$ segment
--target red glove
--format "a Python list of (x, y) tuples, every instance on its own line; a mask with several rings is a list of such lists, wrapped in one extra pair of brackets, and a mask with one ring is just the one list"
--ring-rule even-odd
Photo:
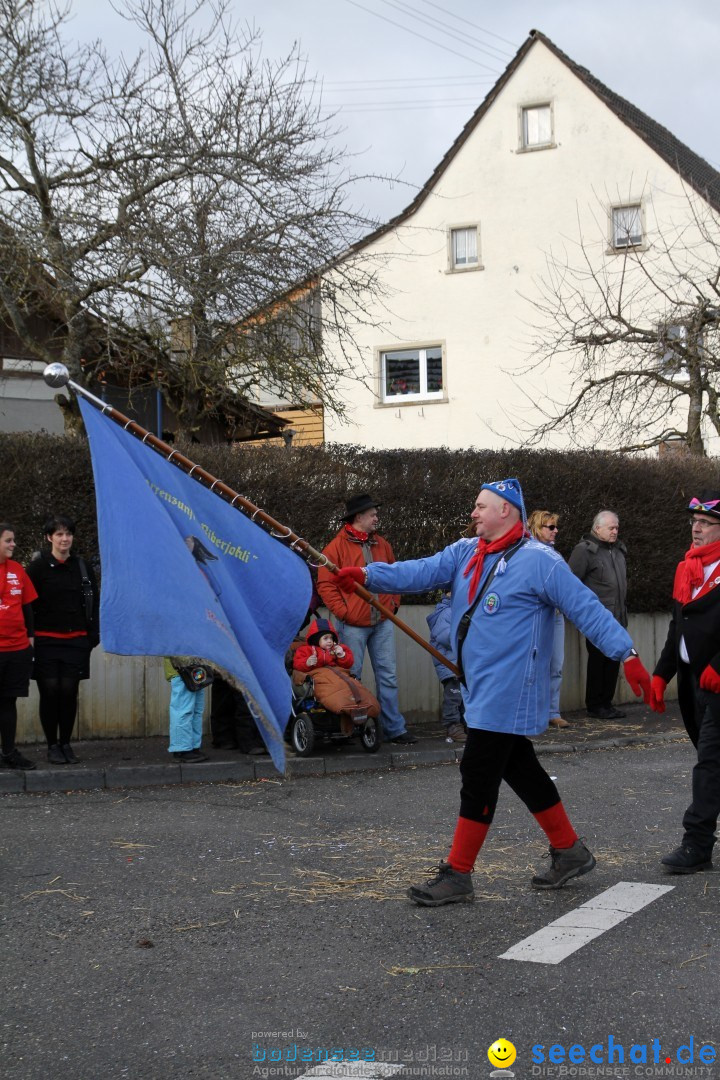
[(653, 675), (651, 680), (650, 701), (650, 706), (653, 711), (660, 714), (665, 712), (665, 707), (664, 695), (667, 684), (667, 682), (659, 676)]
[(351, 566), (338, 570), (335, 579), (339, 588), (344, 592), (353, 594), (356, 590), (356, 585), (364, 585), (365, 581), (365, 569), (362, 567)]
[(699, 684), (701, 689), (720, 695), (720, 674), (709, 664), (701, 674)]
[(650, 704), (651, 687), (650, 676), (637, 655), (626, 658), (624, 662), (624, 669), (625, 677), (635, 695), (638, 696), (642, 695), (645, 704)]

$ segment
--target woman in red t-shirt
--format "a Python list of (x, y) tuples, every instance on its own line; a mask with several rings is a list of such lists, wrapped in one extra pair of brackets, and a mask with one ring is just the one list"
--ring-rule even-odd
[(0, 524), (0, 767), (27, 770), (36, 768), (36, 764), (23, 756), (15, 747), (17, 720), (16, 698), (28, 696), (33, 652), (33, 626), (31, 605), (38, 595), (21, 565), (12, 559), (15, 547), (15, 531), (13, 526), (7, 523)]

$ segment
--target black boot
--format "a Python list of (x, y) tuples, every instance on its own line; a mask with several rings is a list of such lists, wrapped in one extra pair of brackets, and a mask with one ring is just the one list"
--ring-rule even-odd
[(688, 874), (713, 869), (711, 858), (711, 852), (706, 852), (684, 842), (674, 851), (663, 857), (661, 861), (667, 872), (672, 873)]

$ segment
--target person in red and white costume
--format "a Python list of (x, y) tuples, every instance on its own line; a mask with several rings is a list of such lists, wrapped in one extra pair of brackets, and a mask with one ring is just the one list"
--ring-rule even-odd
[(21, 565), (12, 559), (16, 545), (14, 527), (6, 522), (0, 524), (0, 767), (23, 770), (36, 769), (36, 764), (22, 755), (15, 747), (17, 720), (16, 698), (28, 696), (33, 653), (33, 622), (31, 605), (38, 595)]
[(697, 759), (692, 776), (692, 800), (683, 818), (684, 835), (679, 847), (661, 859), (668, 872), (685, 874), (712, 869), (711, 859), (720, 808), (720, 490), (704, 490), (690, 501), (692, 545), (676, 569), (673, 593), (673, 612), (666, 641), (651, 681), (651, 707), (657, 712), (665, 712), (664, 694), (668, 682), (677, 674), (679, 704), (686, 729), (697, 751)]

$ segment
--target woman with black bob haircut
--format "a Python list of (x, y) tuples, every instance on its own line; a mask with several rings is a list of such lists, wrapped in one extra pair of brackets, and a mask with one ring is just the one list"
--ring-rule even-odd
[(71, 553), (76, 524), (68, 517), (57, 515), (45, 522), (43, 532), (50, 550), (37, 553), (26, 569), (38, 595), (33, 605), (35, 636), (33, 677), (37, 684), (40, 697), (40, 721), (48, 744), (48, 760), (54, 764), (77, 763), (78, 759), (70, 744), (77, 711), (79, 683), (90, 676), (90, 652), (99, 640), (99, 601), (97, 584), (91, 567), (81, 558)]

